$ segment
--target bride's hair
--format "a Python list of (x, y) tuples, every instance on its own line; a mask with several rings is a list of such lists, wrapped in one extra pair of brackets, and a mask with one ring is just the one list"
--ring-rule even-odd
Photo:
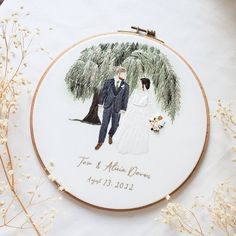
[(140, 79), (142, 83), (142, 87), (144, 88), (144, 85), (147, 90), (150, 88), (150, 80), (147, 78), (142, 78)]

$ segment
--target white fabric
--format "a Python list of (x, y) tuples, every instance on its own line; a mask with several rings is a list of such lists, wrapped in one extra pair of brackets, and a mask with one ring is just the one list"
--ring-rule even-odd
[[(24, 20), (29, 26), (38, 27), (42, 29), (40, 40), (36, 39), (35, 44), (45, 46), (53, 57), (73, 43), (85, 37), (99, 33), (124, 29), (130, 29), (131, 24), (157, 30), (157, 36), (166, 42), (182, 54), (193, 66), (199, 75), (207, 95), (212, 114), (216, 107), (216, 100), (219, 98), (236, 103), (235, 85), (236, 66), (236, 2), (232, 0), (225, 1), (217, 0), (182, 0), (178, 1), (170, 0), (163, 1), (159, 0), (140, 1), (128, 0), (99, 1), (95, 0), (86, 1), (78, 0), (70, 0), (66, 1), (58, 0), (42, 1), (22, 0), (5, 0), (0, 9), (1, 18), (24, 5), (26, 11), (31, 11), (31, 17)], [(155, 222), (154, 218), (160, 216), (160, 209), (166, 204), (163, 202), (142, 210), (125, 213), (109, 212), (91, 208), (64, 195), (64, 199), (55, 205), (58, 213), (56, 222), (48, 235), (92, 236), (172, 236), (183, 235), (177, 233), (169, 227)], [(235, 171), (235, 166), (230, 162), (232, 141), (224, 131), (218, 121), (211, 119), (211, 125), (209, 145), (205, 156), (192, 176), (172, 197), (177, 201), (187, 204), (192, 201), (194, 194), (210, 196), (210, 192), (219, 180), (230, 180), (236, 182)], [(33, 156), (25, 165), (26, 170), (39, 176), (43, 173), (33, 149), (29, 129), (29, 115), (32, 96), (23, 94), (20, 99), (19, 111), (11, 120), (13, 124), (17, 123), (18, 127), (9, 132), (9, 145), (14, 154)], [(32, 80), (34, 90), (40, 77), (51, 60), (37, 54), (32, 54), (30, 60), (30, 67), (25, 74)], [(12, 229), (0, 228), (0, 234), (6, 236), (19, 235), (18, 230)], [(54, 186), (47, 182), (43, 191), (44, 195), (53, 191)], [(33, 231), (23, 231), (22, 236), (34, 235)], [(53, 31), (48, 31), (49, 27), (53, 27)]]
[(126, 114), (121, 117), (120, 124), (116, 133), (114, 136), (114, 142), (117, 148), (118, 152), (124, 154), (128, 153), (133, 154), (139, 154), (148, 152), (149, 122), (148, 124), (149, 119), (149, 115), (148, 110), (149, 112), (148, 99), (148, 90), (143, 90), (135, 89), (129, 100), (128, 104), (128, 108)]
[(116, 89), (118, 89), (120, 84), (120, 81), (116, 81)]
[(120, 81), (121, 82), (119, 78), (118, 77), (114, 77), (116, 90), (120, 85)]

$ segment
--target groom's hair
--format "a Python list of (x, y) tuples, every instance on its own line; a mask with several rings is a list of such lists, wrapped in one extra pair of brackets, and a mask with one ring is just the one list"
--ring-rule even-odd
[(115, 74), (118, 74), (122, 72), (126, 72), (126, 69), (123, 67), (119, 66), (115, 68)]

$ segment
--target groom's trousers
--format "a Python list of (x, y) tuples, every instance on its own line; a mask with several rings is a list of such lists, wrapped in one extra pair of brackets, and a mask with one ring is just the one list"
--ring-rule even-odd
[(104, 109), (103, 114), (101, 128), (100, 126), (99, 138), (98, 142), (101, 143), (103, 143), (105, 139), (107, 133), (107, 129), (110, 121), (111, 119), (111, 127), (108, 133), (111, 137), (114, 135), (119, 125), (120, 115), (120, 113), (115, 111), (112, 104), (112, 106), (111, 107)]

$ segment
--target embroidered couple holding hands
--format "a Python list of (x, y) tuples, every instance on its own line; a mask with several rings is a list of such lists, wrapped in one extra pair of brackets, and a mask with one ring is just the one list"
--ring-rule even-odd
[[(129, 86), (126, 82), (126, 69), (122, 67), (118, 67), (114, 78), (105, 80), (99, 99), (99, 110), (101, 110), (103, 105), (102, 123), (100, 128), (98, 142), (95, 148), (96, 150), (100, 149), (104, 142), (108, 132), (108, 141), (110, 145), (114, 142), (119, 152), (123, 154), (127, 153), (136, 154), (144, 153), (148, 151), (148, 134), (149, 128), (147, 120), (148, 120), (148, 105), (149, 101), (148, 92), (147, 92), (150, 87), (150, 80), (146, 78), (142, 78), (138, 84), (138, 88), (134, 90), (129, 100)], [(109, 132), (108, 127), (111, 120), (111, 124)], [(122, 116), (122, 121), (120, 125), (121, 114)]]

